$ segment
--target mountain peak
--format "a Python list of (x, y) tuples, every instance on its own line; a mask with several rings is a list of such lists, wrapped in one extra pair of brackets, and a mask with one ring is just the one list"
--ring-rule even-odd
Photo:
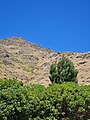
[(11, 37), (9, 38), (5, 38), (0, 40), (0, 43), (9, 45), (10, 44), (18, 44), (16, 43), (20, 44), (19, 43), (23, 44), (27, 42), (26, 41), (24, 38), (18, 37)]
[(11, 38), (6, 38), (2, 39), (2, 40), (15, 41), (27, 41), (23, 38), (21, 37), (9, 37)]

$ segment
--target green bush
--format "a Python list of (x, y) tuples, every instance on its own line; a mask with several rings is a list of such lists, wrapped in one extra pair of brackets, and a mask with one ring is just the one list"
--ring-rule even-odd
[(40, 100), (39, 97), (42, 98), (42, 94), (43, 94), (45, 88), (44, 87), (40, 85), (36, 85), (24, 86), (19, 82), (10, 80), (4, 81), (5, 80), (1, 81), (0, 82), (0, 89), (1, 87), (0, 92), (0, 120), (29, 120), (29, 118), (31, 119), (36, 118), (37, 115), (38, 117), (38, 109), (40, 108), (38, 108)]
[(49, 99), (51, 102), (51, 112), (50, 114), (56, 118), (54, 119), (61, 120), (89, 120), (90, 118), (90, 86), (79, 86), (75, 83), (71, 82), (66, 82), (65, 84), (65, 82), (61, 84), (55, 84), (55, 83), (51, 85), (51, 86), (47, 88), (47, 95)]
[(71, 81), (76, 82), (76, 79), (78, 71), (75, 69), (73, 63), (68, 59), (63, 57), (60, 61), (59, 59), (59, 62), (51, 65), (50, 68), (50, 79), (52, 83), (61, 83), (67, 81)]
[(0, 120), (89, 120), (90, 118), (90, 86), (78, 86), (76, 83), (72, 82), (68, 82), (60, 84), (52, 84), (47, 88), (44, 87), (40, 85), (30, 85), (24, 86), (20, 83), (16, 81), (13, 81), (10, 80), (6, 81), (0, 81)]

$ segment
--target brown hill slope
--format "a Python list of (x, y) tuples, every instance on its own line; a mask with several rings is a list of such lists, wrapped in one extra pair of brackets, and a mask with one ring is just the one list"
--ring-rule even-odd
[(0, 79), (14, 79), (21, 80), (24, 82), (35, 83), (42, 84), (46, 86), (50, 83), (49, 77), (49, 73), (50, 65), (61, 58), (63, 55), (71, 59), (73, 62), (76, 68), (79, 71), (78, 76), (78, 83), (81, 84), (90, 84), (90, 53), (84, 53), (84, 54), (73, 52), (66, 52), (58, 53), (54, 51), (47, 49), (43, 48), (25, 40), (26, 39), (20, 38), (15, 37), (13, 38), (9, 38), (1, 40), (0, 41)]

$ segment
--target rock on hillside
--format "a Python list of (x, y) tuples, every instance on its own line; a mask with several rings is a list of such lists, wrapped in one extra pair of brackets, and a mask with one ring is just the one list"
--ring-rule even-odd
[(90, 84), (90, 53), (82, 53), (84, 54), (73, 52), (66, 52), (58, 53), (52, 50), (46, 49), (39, 46), (30, 42), (29, 42), (22, 38), (14, 37), (12, 38), (8, 38), (0, 40), (0, 79), (14, 79), (21, 80), (25, 83), (36, 83), (41, 84), (46, 86), (49, 84), (50, 84), (49, 76), (49, 72), (50, 66), (51, 64), (57, 61), (63, 56), (65, 56), (71, 59), (73, 62), (76, 68), (79, 71), (78, 76), (78, 83), (81, 84)]

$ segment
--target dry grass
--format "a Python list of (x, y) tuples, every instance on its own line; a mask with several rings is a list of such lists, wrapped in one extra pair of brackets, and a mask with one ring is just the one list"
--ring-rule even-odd
[(54, 51), (47, 49), (43, 48), (25, 40), (21, 38), (18, 38), (14, 37), (16, 38), (11, 38), (5, 39), (0, 41), (0, 79), (16, 79), (21, 80), (26, 83), (36, 83), (41, 84), (47, 86), (50, 84), (49, 76), (49, 72), (50, 66), (51, 64), (57, 61), (63, 56), (65, 56), (71, 59), (73, 62), (76, 68), (79, 71), (78, 76), (78, 83), (81, 84), (90, 84), (90, 53), (86, 53), (82, 54), (74, 52), (67, 52), (57, 53)]

